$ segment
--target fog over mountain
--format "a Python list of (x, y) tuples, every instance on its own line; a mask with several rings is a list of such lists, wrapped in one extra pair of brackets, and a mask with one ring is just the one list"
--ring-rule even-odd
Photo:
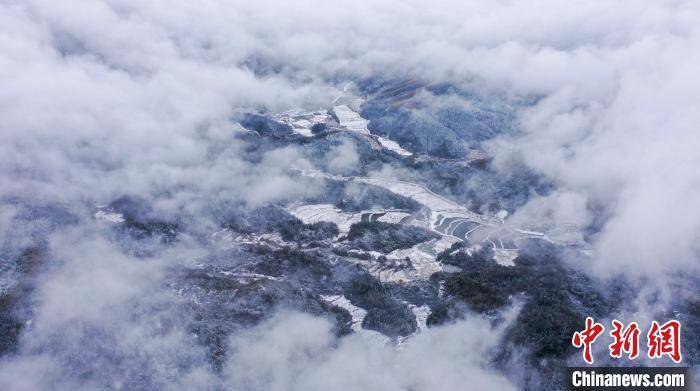
[(580, 363), (580, 353), (570, 346), (571, 329), (582, 328), (585, 316), (643, 322), (675, 316), (683, 321), (686, 365), (700, 361), (699, 263), (700, 255), (700, 139), (696, 132), (700, 119), (700, 4), (692, 1), (591, 1), (581, 4), (552, 1), (337, 1), (117, 1), (0, 1), (0, 388), (11, 390), (54, 389), (369, 389), (373, 390), (484, 389), (563, 389), (563, 383), (546, 381), (563, 366)]

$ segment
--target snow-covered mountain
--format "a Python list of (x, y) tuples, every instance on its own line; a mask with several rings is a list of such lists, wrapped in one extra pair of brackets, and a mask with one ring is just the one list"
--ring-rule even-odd
[[(682, 366), (700, 363), (699, 237), (697, 112), (698, 8), (685, 1), (650, 5), (647, 1), (566, 6), (546, 0), (538, 4), (478, 1), (425, 3), (413, 1), (333, 2), (228, 1), (172, 2), (95, 1), (77, 6), (69, 0), (0, 3), (0, 390), (163, 390), (462, 390), (568, 390), (564, 368), (585, 363), (571, 339), (589, 316), (607, 325), (613, 318), (641, 324), (671, 319), (682, 322)], [(678, 365), (667, 358), (614, 359), (601, 341), (594, 349), (595, 365)]]

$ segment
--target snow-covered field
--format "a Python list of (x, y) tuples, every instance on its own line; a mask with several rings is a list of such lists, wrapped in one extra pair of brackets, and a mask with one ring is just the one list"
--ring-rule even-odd
[(402, 156), (412, 156), (412, 153), (402, 148), (399, 143), (390, 139), (380, 136), (376, 136), (377, 141), (381, 144), (383, 148), (394, 152)]
[(437, 254), (444, 249), (444, 238), (442, 239), (435, 239), (424, 243), (420, 243), (408, 249), (398, 249), (386, 255), (388, 259), (402, 260), (408, 257), (411, 260), (412, 268), (397, 271), (394, 273), (384, 273), (382, 276), (384, 281), (409, 281), (423, 279), (427, 279), (436, 272), (443, 271), (443, 266), (440, 262), (436, 261)]
[(347, 234), (352, 224), (360, 222), (361, 218), (361, 214), (357, 213), (348, 213), (341, 210), (330, 204), (325, 204), (307, 205), (303, 204), (301, 205), (293, 205), (288, 208), (289, 212), (306, 224), (312, 224), (318, 222), (330, 222), (336, 224), (341, 234)]
[(372, 135), (367, 126), (368, 121), (360, 116), (359, 114), (346, 105), (338, 105), (333, 107), (333, 112), (338, 119), (340, 124), (353, 132), (369, 137), (374, 141), (378, 142), (381, 147), (396, 153), (402, 156), (411, 156), (412, 153), (404, 149), (396, 142), (384, 137)]
[[(387, 259), (397, 261), (387, 265), (361, 259), (356, 260), (382, 281), (409, 281), (428, 278), (431, 274), (446, 269), (435, 259), (438, 253), (448, 248), (455, 242), (468, 240), (472, 244), (478, 243), (492, 247), (494, 251), (494, 259), (500, 264), (510, 266), (514, 265), (513, 261), (518, 255), (518, 242), (527, 239), (542, 239), (557, 244), (586, 244), (578, 230), (568, 228), (545, 233), (521, 229), (509, 225), (506, 221), (508, 214), (505, 210), (493, 216), (479, 214), (454, 201), (435, 193), (422, 184), (382, 177), (345, 177), (314, 171), (303, 171), (304, 176), (323, 177), (335, 180), (348, 181), (379, 187), (401, 196), (414, 200), (430, 211), (428, 221), (416, 219), (408, 213), (396, 211), (388, 211), (375, 220), (391, 223), (408, 223), (424, 227), (441, 235), (441, 240), (420, 244), (408, 249), (396, 250), (386, 255)], [(341, 234), (346, 234), (352, 224), (362, 221), (364, 213), (380, 213), (384, 211), (364, 211), (360, 213), (346, 213), (330, 205), (300, 205), (289, 208), (291, 213), (306, 223), (313, 223), (319, 221), (333, 222), (337, 225)], [(353, 132), (377, 141), (384, 147), (404, 156), (409, 156), (410, 152), (404, 150), (394, 141), (371, 135), (367, 127), (367, 121), (346, 104), (336, 104), (332, 110), (342, 126)], [(411, 262), (407, 267), (403, 267), (400, 261), (409, 258)], [(378, 255), (364, 254), (376, 259)]]
[(332, 110), (341, 125), (347, 128), (348, 130), (365, 135), (371, 135), (367, 127), (368, 121), (361, 116), (346, 105), (333, 106)]
[(392, 209), (384, 209), (370, 210), (354, 213), (345, 212), (330, 204), (299, 204), (295, 205), (291, 205), (288, 209), (291, 214), (299, 219), (306, 224), (310, 224), (318, 222), (330, 222), (337, 225), (341, 235), (346, 235), (349, 231), (351, 225), (362, 221), (363, 217), (369, 221), (377, 221), (396, 224), (411, 218), (411, 214), (404, 211)]
[[(376, 251), (367, 251), (355, 249), (349, 251), (348, 254), (356, 257), (353, 262), (360, 265), (376, 278), (383, 282), (407, 282), (428, 279), (433, 273), (441, 271), (456, 272), (462, 270), (457, 267), (440, 263), (435, 259), (438, 253), (451, 246), (456, 240), (446, 237), (418, 244), (410, 248), (394, 250), (386, 255)], [(377, 262), (381, 256), (387, 257), (388, 263)], [(405, 262), (406, 257), (410, 259), (410, 263)]]
[(113, 212), (107, 209), (98, 210), (94, 215), (94, 218), (99, 221), (102, 221), (110, 223), (121, 223), (125, 221), (124, 216), (120, 213)]
[(284, 241), (278, 233), (267, 233), (259, 234), (255, 233), (247, 234), (243, 234), (237, 233), (227, 228), (226, 228), (213, 233), (211, 237), (212, 243), (223, 249), (231, 248), (239, 244), (258, 244), (263, 243), (274, 247), (278, 247), (284, 244)]
[(330, 120), (329, 114), (323, 110), (309, 111), (311, 112), (295, 111), (291, 111), (283, 112), (272, 116), (273, 119), (280, 122), (291, 126), (294, 133), (305, 137), (309, 137), (313, 136), (313, 133), (310, 128), (315, 124), (326, 123)]
[(330, 304), (335, 305), (348, 311), (352, 318), (352, 322), (351, 329), (373, 344), (384, 345), (391, 343), (391, 339), (387, 336), (376, 331), (364, 329), (361, 326), (364, 319), (367, 314), (367, 311), (354, 305), (343, 295), (321, 295), (321, 298), (326, 302)]
[(354, 177), (350, 179), (356, 182), (363, 183), (384, 188), (394, 193), (414, 200), (427, 208), (431, 211), (431, 226), (436, 227), (439, 220), (446, 216), (461, 217), (481, 224), (490, 225), (495, 225), (497, 222), (489, 218), (470, 211), (465, 207), (453, 201), (434, 193), (422, 185), (410, 182), (384, 178), (358, 177)]
[[(351, 329), (372, 343), (381, 344), (387, 344), (392, 342), (390, 338), (376, 331), (364, 329), (362, 327), (362, 323), (367, 314), (367, 311), (354, 305), (344, 295), (321, 295), (321, 297), (326, 303), (334, 305), (344, 309), (348, 311), (352, 318)], [(416, 317), (417, 329), (414, 334), (399, 339), (399, 343), (396, 347), (400, 349), (400, 345), (405, 342), (411, 337), (427, 329), (427, 319), (431, 312), (430, 306), (426, 305), (419, 306), (408, 304), (410, 309)]]
[(482, 242), (492, 246), (497, 253), (496, 260), (504, 265), (512, 265), (512, 260), (518, 255), (518, 242), (527, 239), (542, 239), (556, 244), (584, 246), (585, 242), (581, 233), (574, 227), (564, 227), (552, 230), (547, 233), (521, 229), (509, 225), (505, 220), (508, 212), (502, 211), (494, 216), (487, 216), (476, 213), (457, 203), (433, 192), (422, 185), (410, 182), (383, 178), (359, 177), (352, 177), (347, 180), (366, 184), (381, 187), (394, 193), (414, 200), (430, 210), (430, 229), (442, 235), (458, 240), (468, 240), (473, 243)]
[(430, 306), (426, 305), (417, 306), (413, 305), (408, 305), (416, 317), (418, 332), (420, 332), (427, 329), (427, 319), (431, 312)]
[(330, 304), (335, 305), (348, 311), (352, 318), (352, 325), (351, 327), (353, 331), (358, 331), (362, 329), (361, 325), (364, 319), (367, 314), (367, 311), (361, 308), (356, 306), (349, 301), (345, 296), (341, 295), (321, 295), (321, 298), (325, 301)]
[[(467, 240), (473, 243), (484, 243), (499, 251), (497, 261), (509, 265), (517, 255), (517, 241), (529, 238), (548, 239), (544, 233), (518, 229), (507, 224), (504, 220), (505, 214), (501, 213), (495, 216), (487, 216), (476, 213), (453, 201), (437, 194), (420, 184), (386, 178), (364, 177), (345, 177), (314, 171), (302, 171), (303, 174), (312, 177), (323, 177), (335, 180), (350, 181), (383, 188), (391, 192), (414, 200), (430, 211), (429, 221), (422, 223), (407, 216), (401, 221), (409, 221), (413, 224), (425, 227), (441, 235), (443, 239), (440, 249), (425, 251), (419, 247), (397, 251), (387, 256), (393, 259), (409, 257), (414, 263), (414, 267), (422, 268), (422, 272), (408, 273), (404, 271), (390, 273), (375, 271), (384, 280), (413, 280), (421, 277), (433, 270), (441, 270), (434, 260), (434, 256), (456, 242)], [(305, 222), (328, 221), (336, 223), (342, 233), (348, 231), (351, 224), (362, 220), (356, 216), (346, 214), (331, 205), (303, 205), (300, 210), (293, 207), (290, 212)], [(433, 260), (428, 262), (429, 256), (425, 254), (432, 254)], [(397, 218), (401, 215), (393, 215)]]

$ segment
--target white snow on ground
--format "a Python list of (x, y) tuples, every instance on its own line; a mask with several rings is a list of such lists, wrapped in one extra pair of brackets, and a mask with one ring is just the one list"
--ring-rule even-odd
[(441, 238), (434, 243), (434, 250), (436, 254), (437, 254), (450, 248), (455, 243), (461, 241), (453, 237), (447, 236), (442, 236)]
[[(344, 295), (321, 295), (322, 299), (329, 304), (335, 305), (348, 311), (352, 318), (351, 330), (358, 333), (371, 342), (381, 344), (387, 344), (391, 342), (390, 338), (378, 332), (370, 330), (363, 329), (361, 325), (368, 311), (354, 305)], [(399, 344), (406, 341), (410, 337), (427, 329), (427, 319), (431, 312), (430, 307), (426, 305), (417, 306), (409, 304), (409, 308), (415, 314), (417, 325), (417, 331), (412, 335), (399, 339)]]
[(292, 111), (283, 112), (272, 116), (273, 119), (280, 122), (291, 126), (294, 133), (298, 134), (305, 137), (311, 137), (314, 135), (310, 128), (317, 123), (325, 123), (329, 121), (329, 116), (327, 112), (322, 110), (313, 111), (309, 112), (297, 111), (292, 110)]
[(515, 231), (533, 238), (544, 238), (545, 234), (541, 232), (534, 231), (522, 229), (515, 229)]
[(310, 128), (314, 124), (305, 119), (301, 119), (293, 122), (292, 126), (294, 133), (301, 135), (305, 137), (310, 137), (314, 135)]
[(510, 249), (494, 248), (494, 258), (496, 261), (498, 263), (505, 266), (513, 266), (515, 265), (513, 261), (517, 257), (518, 253), (518, 249)]
[(268, 233), (258, 234), (254, 233), (250, 234), (240, 234), (226, 228), (212, 234), (211, 241), (217, 246), (223, 249), (231, 248), (239, 244), (255, 244), (264, 243), (273, 246), (280, 246), (284, 244), (284, 241), (278, 233)]
[(398, 343), (396, 347), (397, 350), (402, 350), (406, 347), (406, 343), (412, 338), (419, 334), (425, 330), (427, 330), (427, 319), (431, 312), (430, 306), (426, 305), (417, 306), (412, 304), (408, 304), (409, 309), (412, 311), (415, 316), (417, 324), (417, 330), (413, 333), (407, 336), (398, 338)]
[(17, 285), (18, 281), (17, 273), (13, 264), (9, 262), (4, 259), (0, 258), (0, 295), (4, 295)]
[(433, 273), (442, 271), (441, 265), (436, 261), (435, 256), (431, 251), (432, 243), (428, 242), (427, 244), (422, 243), (407, 249), (399, 249), (387, 254), (387, 258), (399, 260), (409, 258), (413, 267), (408, 269), (398, 271), (394, 273), (384, 273), (384, 279), (388, 281), (410, 281), (420, 279), (428, 279)]
[(388, 259), (400, 260), (407, 257), (411, 260), (412, 268), (398, 271), (394, 273), (382, 273), (383, 280), (392, 281), (409, 281), (421, 279), (424, 280), (429, 278), (433, 273), (441, 271), (450, 272), (461, 271), (458, 267), (448, 265), (444, 265), (435, 259), (438, 253), (450, 247), (450, 245), (458, 240), (451, 238), (444, 237), (440, 239), (434, 239), (427, 242), (421, 243), (407, 249), (398, 249), (386, 255)]
[[(408, 268), (398, 270), (394, 268), (389, 270), (383, 265), (366, 265), (369, 271), (385, 281), (403, 281), (421, 278), (433, 270), (453, 271), (449, 265), (441, 265), (435, 261), (435, 256), (458, 241), (468, 240), (474, 244), (480, 243), (491, 246), (495, 252), (494, 259), (501, 264), (511, 266), (518, 253), (518, 242), (527, 239), (541, 239), (557, 244), (585, 246), (585, 242), (579, 231), (573, 227), (566, 227), (545, 233), (512, 227), (504, 220), (507, 215), (507, 211), (500, 211), (497, 215), (492, 217), (476, 213), (453, 201), (437, 194), (420, 184), (387, 178), (365, 177), (346, 177), (314, 171), (302, 171), (302, 174), (312, 177), (355, 182), (380, 187), (394, 193), (414, 200), (430, 211), (429, 221), (425, 222), (411, 218), (402, 221), (426, 228), (440, 234), (443, 240), (435, 244), (433, 249), (427, 252), (421, 244), (410, 249), (399, 250), (387, 255), (387, 259), (411, 258), (415, 271)], [(364, 264), (368, 261), (358, 261)]]
[[(384, 188), (395, 193), (412, 199), (431, 210), (429, 229), (441, 234), (443, 238), (451, 238), (440, 249), (436, 249), (436, 254), (450, 246), (456, 241), (469, 239), (476, 241), (483, 241), (492, 246), (495, 254), (494, 259), (500, 264), (510, 266), (514, 265), (513, 261), (518, 254), (517, 248), (509, 248), (503, 243), (506, 239), (512, 242), (516, 240), (528, 237), (544, 238), (542, 233), (518, 230), (506, 225), (503, 219), (506, 215), (502, 213), (493, 218), (475, 213), (453, 201), (434, 193), (422, 185), (403, 181), (381, 178), (369, 178), (357, 177), (349, 179), (357, 182), (364, 183)], [(435, 269), (439, 270), (450, 271), (433, 259), (432, 263), (427, 261), (427, 257), (415, 252), (411, 254), (403, 250), (399, 250), (391, 256), (409, 256), (414, 263), (414, 267), (418, 270), (417, 275), (421, 276), (430, 272)], [(480, 224), (458, 237), (453, 235), (456, 228), (466, 221)], [(404, 279), (412, 276), (404, 276), (392, 275), (392, 279)], [(482, 233), (471, 236), (477, 230)], [(443, 224), (447, 218), (450, 223)]]
[(431, 312), (430, 306), (426, 305), (417, 306), (413, 305), (409, 305), (409, 307), (416, 317), (418, 332), (420, 332), (427, 329), (427, 319)]
[(318, 222), (329, 222), (334, 223), (338, 226), (339, 232), (343, 235), (347, 234), (352, 224), (360, 222), (363, 215), (381, 215), (375, 219), (381, 222), (394, 223), (398, 223), (412, 215), (401, 210), (389, 209), (366, 210), (354, 213), (345, 212), (331, 204), (294, 204), (287, 208), (291, 214), (299, 219), (306, 224), (310, 224)]
[(280, 280), (276, 277), (257, 273), (238, 272), (230, 271), (220, 271), (219, 273), (227, 276), (232, 277), (239, 281), (245, 281), (249, 282), (256, 281), (264, 279), (269, 280), (276, 281)]
[(378, 142), (381, 147), (394, 152), (402, 156), (412, 156), (412, 153), (404, 149), (396, 142), (384, 137), (372, 135), (367, 127), (368, 121), (360, 116), (359, 114), (346, 105), (338, 105), (333, 107), (333, 111), (342, 126), (344, 126), (349, 130), (365, 136), (369, 136), (374, 141)]
[(335, 305), (348, 311), (352, 318), (352, 322), (351, 329), (373, 344), (383, 345), (391, 343), (391, 339), (387, 336), (376, 331), (363, 329), (361, 325), (368, 311), (354, 305), (343, 295), (321, 295), (321, 298), (329, 304)]
[(408, 213), (400, 211), (392, 210), (388, 210), (385, 212), (376, 212), (379, 213), (386, 213), (376, 218), (376, 221), (393, 224), (397, 224), (406, 219), (411, 217), (412, 215)]
[(367, 311), (361, 308), (356, 306), (349, 301), (345, 296), (341, 295), (321, 295), (321, 298), (325, 301), (330, 304), (335, 305), (348, 311), (352, 317), (352, 325), (351, 327), (353, 331), (358, 331), (362, 329), (361, 325), (364, 319), (367, 314)]
[(339, 105), (332, 108), (333, 112), (336, 116), (340, 124), (345, 127), (349, 130), (355, 132), (365, 135), (370, 135), (367, 125), (368, 121), (361, 116), (346, 105)]
[(121, 223), (125, 221), (125, 220), (122, 214), (108, 211), (106, 210), (98, 210), (94, 215), (95, 219), (106, 222), (113, 223)]
[(361, 213), (348, 213), (341, 210), (331, 204), (319, 204), (315, 205), (293, 205), (288, 208), (289, 212), (306, 224), (310, 224), (318, 222), (331, 222), (336, 224), (341, 234), (347, 234), (352, 224), (360, 222), (361, 218)]
[(411, 156), (414, 154), (406, 150), (401, 147), (397, 142), (387, 138), (380, 136), (376, 136), (377, 140), (384, 148), (392, 151), (400, 155), (405, 156)]
[(398, 268), (388, 266), (378, 262), (378, 257), (384, 255), (380, 253), (358, 250), (350, 250), (347, 255), (370, 255), (371, 259), (353, 258), (349, 258), (348, 260), (353, 263), (361, 266), (381, 282), (405, 282), (417, 279), (416, 273), (409, 270)]
[(497, 225), (498, 221), (476, 213), (472, 212), (465, 207), (440, 195), (436, 194), (422, 185), (404, 181), (382, 178), (354, 177), (353, 181), (372, 185), (384, 188), (392, 192), (414, 200), (431, 210), (431, 223), (433, 227), (437, 226), (438, 218), (453, 217), (459, 217), (485, 225)]
[[(491, 245), (496, 252), (496, 261), (505, 265), (512, 265), (512, 261), (517, 255), (517, 241), (529, 238), (546, 240), (556, 244), (584, 246), (585, 242), (580, 232), (574, 227), (565, 227), (552, 230), (546, 234), (541, 232), (519, 229), (508, 225), (503, 219), (508, 216), (506, 211), (501, 211), (494, 217), (485, 216), (471, 211), (465, 207), (453, 201), (434, 193), (422, 185), (410, 182), (381, 178), (352, 177), (348, 180), (381, 187), (405, 197), (413, 199), (427, 208), (431, 210), (430, 223), (430, 229), (442, 235), (460, 240), (481, 241)], [(453, 236), (455, 230), (461, 221), (469, 221), (480, 224), (460, 237)], [(441, 223), (449, 218), (455, 221), (441, 227)]]
[[(437, 254), (454, 243), (452, 238), (447, 239), (441, 238), (418, 244), (408, 249), (399, 249), (386, 254), (375, 251), (352, 250), (348, 251), (349, 255), (359, 257), (352, 262), (362, 266), (371, 274), (382, 282), (404, 282), (427, 279), (435, 272), (443, 271), (451, 273), (462, 271), (457, 266), (445, 265), (435, 260)], [(378, 262), (380, 256), (384, 256), (390, 261), (386, 264)], [(407, 256), (410, 260), (410, 266), (404, 261)], [(361, 259), (367, 256), (371, 259)]]

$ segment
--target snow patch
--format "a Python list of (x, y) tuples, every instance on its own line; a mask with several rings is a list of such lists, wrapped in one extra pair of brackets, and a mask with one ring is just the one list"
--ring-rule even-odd
[(431, 312), (430, 306), (426, 305), (417, 306), (413, 305), (409, 305), (409, 307), (416, 317), (418, 332), (420, 332), (427, 329), (427, 319)]
[(362, 135), (371, 137), (374, 141), (378, 142), (381, 147), (396, 153), (402, 156), (412, 156), (412, 153), (402, 148), (397, 142), (381, 136), (375, 136), (371, 134), (367, 126), (369, 121), (363, 118), (356, 112), (346, 105), (338, 105), (333, 107), (333, 112), (336, 116), (340, 124), (351, 131)]
[(363, 321), (367, 314), (367, 311), (361, 308), (356, 306), (349, 301), (345, 296), (341, 295), (321, 295), (321, 298), (326, 302), (344, 309), (348, 311), (352, 318), (352, 322), (351, 329), (354, 331), (358, 331), (362, 329), (361, 325)]
[(341, 234), (346, 235), (349, 231), (352, 224), (361, 222), (364, 216), (370, 221), (377, 221), (396, 224), (412, 216), (403, 210), (391, 209), (385, 209), (369, 210), (353, 213), (345, 212), (331, 204), (294, 204), (288, 207), (289, 212), (306, 224), (312, 224), (318, 222), (328, 222), (336, 224)]
[(367, 314), (367, 311), (354, 305), (343, 295), (321, 295), (321, 298), (326, 302), (330, 304), (335, 305), (348, 311), (352, 318), (352, 322), (351, 329), (362, 337), (371, 344), (380, 345), (386, 345), (391, 343), (391, 338), (376, 331), (364, 329), (361, 327), (362, 322)]
[(321, 123), (329, 123), (330, 117), (327, 112), (320, 110), (307, 112), (305, 111), (299, 111), (291, 110), (273, 115), (272, 118), (277, 121), (285, 124), (291, 126), (294, 133), (306, 137), (312, 137), (313, 135), (311, 128), (314, 124)]
[(276, 277), (263, 274), (255, 273), (242, 272), (228, 271), (220, 271), (219, 273), (227, 276), (232, 277), (240, 281), (250, 282), (255, 281), (263, 280), (264, 279), (274, 281), (280, 280)]
[(360, 134), (367, 135), (371, 135), (367, 127), (368, 121), (361, 116), (346, 105), (339, 105), (332, 108), (332, 109), (340, 124), (345, 127), (349, 130)]
[(506, 249), (494, 248), (494, 260), (499, 264), (505, 266), (515, 266), (514, 260), (518, 255), (518, 250), (514, 249)]
[(381, 136), (377, 136), (377, 141), (386, 149), (394, 152), (402, 156), (411, 156), (414, 154), (406, 150), (401, 147), (397, 142)]
[(123, 223), (125, 220), (121, 213), (112, 212), (107, 210), (98, 210), (94, 215), (95, 219), (101, 221), (112, 223)]
[(225, 228), (212, 234), (211, 238), (211, 242), (215, 245), (223, 249), (227, 249), (232, 248), (239, 244), (266, 244), (275, 247), (283, 245), (284, 241), (278, 233), (268, 233), (258, 234), (254, 233), (248, 234), (240, 234), (229, 229)]
[(312, 224), (318, 222), (330, 222), (336, 224), (341, 234), (348, 234), (351, 225), (361, 221), (361, 214), (357, 213), (348, 213), (341, 210), (331, 204), (314, 204), (310, 205), (294, 205), (288, 208), (288, 211), (294, 216), (298, 218), (305, 224)]
[[(451, 241), (446, 241), (442, 239), (433, 239), (427, 242), (421, 243), (407, 249), (397, 249), (385, 255), (377, 251), (349, 250), (348, 255), (361, 256), (352, 261), (362, 266), (372, 275), (381, 281), (399, 283), (429, 279), (432, 274), (442, 271), (451, 273), (462, 271), (459, 267), (443, 264), (435, 259), (438, 253), (451, 245)], [(382, 255), (390, 262), (380, 262), (379, 259)], [(406, 257), (411, 262), (405, 262)]]

